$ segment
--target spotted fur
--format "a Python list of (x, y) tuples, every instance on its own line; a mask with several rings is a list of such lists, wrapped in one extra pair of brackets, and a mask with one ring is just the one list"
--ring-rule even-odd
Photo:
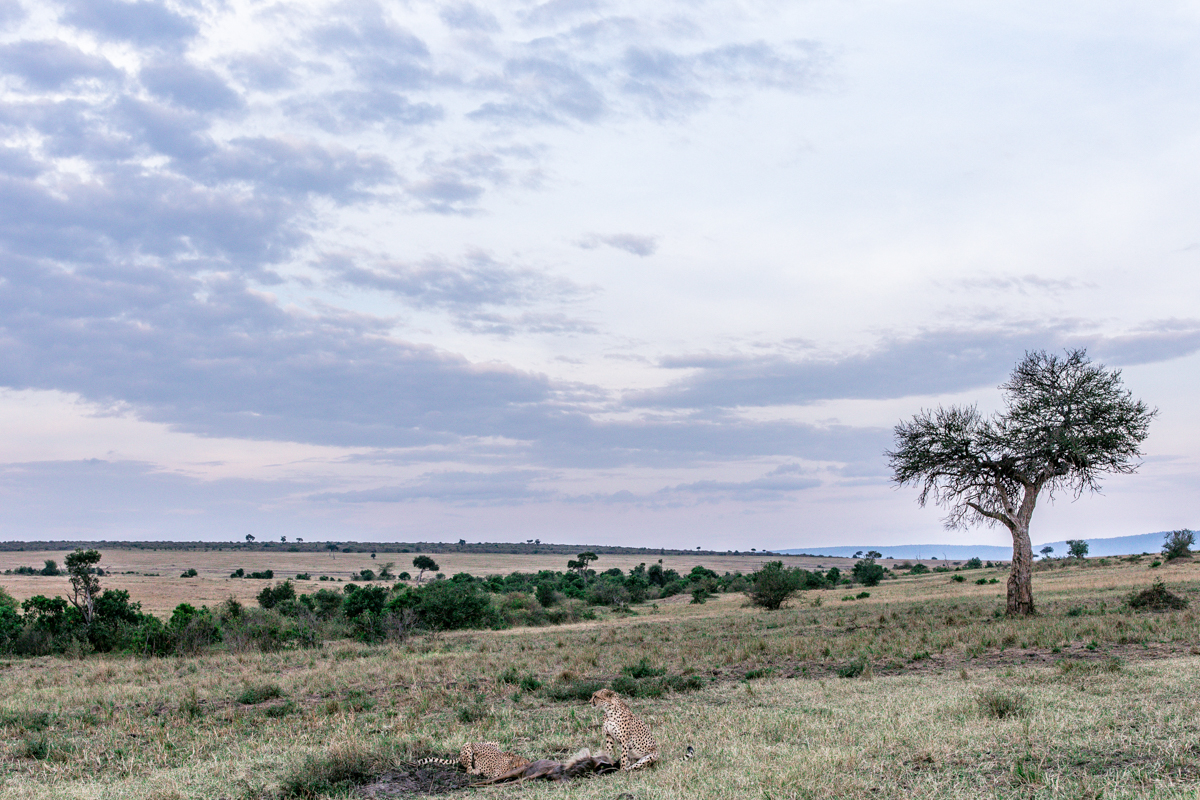
[(488, 779), (493, 779), (512, 770), (524, 767), (529, 764), (528, 760), (514, 753), (502, 752), (497, 742), (474, 742), (467, 744), (462, 748), (458, 762), (447, 759), (429, 757), (416, 762), (418, 765), (437, 764), (448, 766), (460, 766), (469, 774), (483, 776)]
[(659, 760), (659, 752), (657, 743), (646, 724), (636, 717), (620, 697), (610, 689), (602, 689), (591, 695), (591, 705), (599, 707), (603, 710), (602, 730), (608, 750), (615, 757), (617, 753), (616, 746), (620, 747), (622, 753), (618, 762), (623, 770), (629, 771), (643, 769), (650, 766)]

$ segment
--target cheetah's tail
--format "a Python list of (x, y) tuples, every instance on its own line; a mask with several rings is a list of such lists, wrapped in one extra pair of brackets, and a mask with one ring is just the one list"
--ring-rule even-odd
[(680, 760), (684, 761), (688, 761), (694, 757), (694, 751), (693, 747), (689, 745), (685, 753)]
[(458, 766), (459, 762), (455, 760), (433, 757), (428, 757), (419, 760), (414, 763), (418, 766), (423, 766), (429, 764), (436, 764), (448, 766)]

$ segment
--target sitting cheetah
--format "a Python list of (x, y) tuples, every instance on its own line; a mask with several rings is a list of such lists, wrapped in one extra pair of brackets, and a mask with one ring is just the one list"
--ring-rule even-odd
[[(525, 767), (531, 762), (515, 753), (502, 752), (497, 742), (473, 742), (465, 745), (460, 752), (458, 764), (468, 773), (474, 775), (481, 775), (488, 779), (493, 779), (513, 770)], [(418, 760), (417, 765), (436, 764), (454, 766), (456, 762), (446, 759), (432, 757)]]
[(615, 758), (614, 741), (621, 747), (622, 754), (618, 762), (623, 770), (631, 771), (647, 767), (659, 760), (658, 745), (646, 724), (635, 716), (621, 698), (612, 689), (602, 689), (591, 695), (591, 705), (602, 707), (604, 717), (602, 727), (608, 750)]

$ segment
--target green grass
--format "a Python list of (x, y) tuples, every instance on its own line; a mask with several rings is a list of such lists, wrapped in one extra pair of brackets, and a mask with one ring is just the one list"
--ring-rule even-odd
[[(1, 666), (0, 741), (4, 758), (0, 798), (223, 798), (338, 797), (386, 769), (420, 755), (455, 753), (466, 741), (491, 740), (530, 758), (561, 757), (583, 747), (602, 748), (598, 712), (586, 702), (599, 687), (619, 687), (662, 744), (664, 762), (645, 774), (607, 776), (566, 786), (533, 784), (486, 790), (489, 797), (607, 800), (626, 792), (638, 798), (1070, 798), (1194, 798), (1200, 785), (1200, 727), (1195, 687), (1200, 679), (1200, 626), (1193, 610), (1137, 611), (1124, 604), (1131, 592), (1151, 585), (1144, 565), (1049, 570), (1035, 576), (1040, 616), (1016, 621), (995, 613), (1003, 603), (994, 586), (952, 583), (937, 574), (886, 581), (860, 601), (813, 605), (823, 593), (808, 593), (775, 613), (746, 607), (741, 597), (719, 596), (702, 605), (661, 603), (659, 610), (560, 627), (436, 634), (380, 647), (328, 642), (322, 649), (256, 653), (221, 652), (154, 660), (92, 655), (83, 659), (9, 658)], [(1153, 572), (1181, 597), (1196, 597), (1200, 568), (1170, 564)], [(686, 764), (676, 760), (692, 744), (697, 757)]]

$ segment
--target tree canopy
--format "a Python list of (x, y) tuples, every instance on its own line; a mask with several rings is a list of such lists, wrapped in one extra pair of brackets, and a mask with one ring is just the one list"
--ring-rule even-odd
[(896, 484), (920, 487), (918, 501), (922, 506), (931, 500), (948, 511), (944, 521), (949, 529), (1000, 522), (1009, 528), (1015, 542), (1008, 600), (1009, 613), (1034, 613), (1029, 566), (1033, 555), (1027, 529), (1040, 493), (1066, 492), (1075, 497), (1099, 490), (1102, 475), (1132, 473), (1139, 467), (1140, 448), (1156, 411), (1133, 399), (1123, 385), (1120, 372), (1091, 362), (1082, 348), (1061, 356), (1043, 351), (1028, 352), (1004, 385), (1004, 410), (986, 416), (974, 406), (927, 409), (895, 427), (895, 449), (886, 453)]

